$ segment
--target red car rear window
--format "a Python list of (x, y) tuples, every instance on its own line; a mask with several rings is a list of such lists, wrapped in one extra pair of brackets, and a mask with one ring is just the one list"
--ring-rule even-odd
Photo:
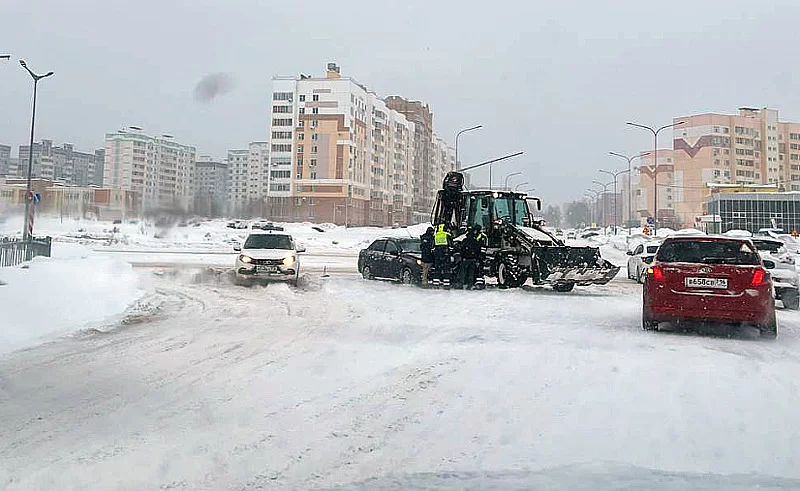
[(678, 262), (712, 264), (755, 265), (760, 264), (760, 257), (747, 243), (736, 241), (692, 241), (682, 240), (680, 241), (667, 241), (658, 249), (656, 260), (663, 263)]

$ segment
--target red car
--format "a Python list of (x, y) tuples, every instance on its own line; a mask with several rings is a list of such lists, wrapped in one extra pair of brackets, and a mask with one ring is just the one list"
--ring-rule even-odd
[(773, 338), (777, 337), (777, 328), (772, 281), (757, 251), (749, 239), (707, 236), (668, 237), (658, 249), (653, 264), (648, 268), (644, 283), (642, 321), (644, 330), (657, 330), (659, 323), (687, 320), (753, 325), (759, 328), (762, 337)]

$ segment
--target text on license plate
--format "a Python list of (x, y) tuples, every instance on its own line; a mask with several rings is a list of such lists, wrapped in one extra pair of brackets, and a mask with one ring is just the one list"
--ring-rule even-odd
[(724, 289), (728, 288), (728, 278), (714, 278), (692, 277), (685, 277), (685, 286), (688, 288), (701, 288)]
[(277, 272), (277, 266), (259, 265), (257, 267), (257, 272), (262, 273), (273, 273)]

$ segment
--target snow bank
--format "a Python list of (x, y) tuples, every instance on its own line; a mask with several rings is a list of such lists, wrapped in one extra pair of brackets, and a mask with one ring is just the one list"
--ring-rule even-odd
[(16, 267), (0, 268), (0, 280), (6, 284), (0, 287), (0, 354), (8, 352), (94, 325), (110, 317), (121, 313), (142, 293), (138, 286), (137, 278), (130, 265), (114, 258), (96, 255), (81, 245), (54, 243), (52, 258), (38, 257), (28, 263)]

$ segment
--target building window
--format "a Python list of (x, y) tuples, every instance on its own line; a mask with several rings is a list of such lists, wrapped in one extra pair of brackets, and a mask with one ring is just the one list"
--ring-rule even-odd
[(297, 146), (297, 152), (299, 153), (303, 153), (304, 151), (304, 145), (300, 144), (298, 145)]
[(318, 126), (318, 121), (316, 120), (312, 120), (312, 122), (311, 127), (313, 128), (317, 128)]
[(312, 96), (312, 100), (315, 101), (319, 101), (319, 96), (318, 94), (315, 94)]
[(318, 152), (318, 148), (315, 144), (313, 147), (312, 145), (311, 153), (317, 154), (316, 153)]
[(305, 102), (306, 98), (306, 96), (304, 95), (299, 95), (299, 101), (301, 102)]
[(305, 108), (302, 108), (302, 107), (298, 109), (300, 115), (305, 114)]
[(304, 128), (305, 124), (304, 126), (304, 121), (300, 120), (302, 121), (298, 121), (298, 127), (300, 128)]
[(317, 164), (317, 159), (315, 158), (311, 158), (310, 161), (310, 165), (311, 167), (315, 167)]
[(318, 135), (317, 133), (313, 133), (311, 139), (314, 140), (318, 140)]
[(316, 171), (311, 171), (311, 175), (310, 173), (311, 179), (317, 179), (317, 175)]
[(304, 140), (304, 133), (300, 132), (297, 136), (298, 140)]
[(291, 106), (275, 105), (277, 106), (273, 106), (273, 113), (290, 113), (291, 111)]
[(319, 114), (319, 108), (315, 107), (313, 108), (312, 109), (312, 113), (315, 114)]
[(273, 101), (292, 101), (293, 99), (293, 93), (291, 92), (277, 92), (273, 94)]

